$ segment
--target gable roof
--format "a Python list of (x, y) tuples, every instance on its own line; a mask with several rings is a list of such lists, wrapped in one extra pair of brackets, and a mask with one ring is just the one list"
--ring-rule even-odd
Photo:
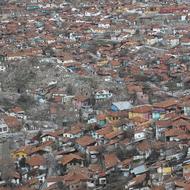
[(21, 127), (21, 123), (16, 117), (12, 116), (4, 116), (3, 118), (5, 123), (7, 124), (9, 128), (17, 128)]
[(120, 161), (116, 155), (117, 154), (111, 153), (113, 154), (105, 154), (104, 157), (104, 161), (106, 169), (109, 169), (116, 166), (120, 163)]
[(130, 185), (129, 186), (131, 187), (136, 185), (140, 185), (142, 182), (143, 184), (143, 182), (146, 178), (146, 174), (141, 174), (143, 175), (139, 175), (133, 178), (129, 183)]
[(111, 127), (109, 126), (107, 126), (103, 128), (96, 131), (96, 133), (103, 136), (113, 131)]
[(76, 143), (82, 146), (87, 146), (92, 144), (96, 142), (95, 141), (91, 136), (84, 136), (76, 140)]
[(66, 185), (76, 184), (77, 183), (82, 182), (86, 182), (89, 178), (89, 173), (87, 168), (79, 168), (75, 167), (77, 168), (73, 168), (73, 170), (71, 170), (67, 173), (68, 174), (64, 176), (64, 181)]
[(126, 168), (127, 167), (132, 163), (132, 159), (126, 159), (122, 161), (122, 166)]
[(149, 141), (148, 143), (148, 140), (144, 140), (140, 142), (137, 144), (137, 150), (144, 152), (150, 150), (151, 146)]
[(13, 107), (10, 111), (16, 113), (24, 113), (24, 111), (21, 107), (17, 106)]
[(44, 157), (39, 155), (34, 155), (36, 156), (33, 156), (29, 158), (28, 158), (26, 162), (31, 166), (38, 166), (45, 165), (46, 161)]
[(177, 105), (178, 101), (175, 99), (169, 99), (158, 103), (156, 103), (152, 106), (155, 108), (161, 108), (165, 109), (169, 107)]
[(110, 139), (112, 139), (120, 135), (121, 133), (122, 135), (122, 131), (112, 131), (111, 133), (105, 134), (105, 138)]
[(74, 160), (83, 160), (83, 158), (76, 154), (67, 154), (69, 155), (64, 155), (63, 159), (59, 162), (63, 165), (63, 166), (69, 163)]
[(137, 106), (131, 109), (133, 110), (130, 110), (134, 113), (147, 113), (151, 111), (152, 111), (152, 106), (150, 105), (140, 105), (142, 106)]
[(160, 128), (166, 128), (172, 125), (172, 124), (171, 120), (159, 120), (155, 122), (156, 126)]
[(183, 130), (177, 129), (173, 128), (173, 129), (166, 130), (165, 132), (165, 136), (168, 137), (173, 137), (184, 134), (186, 132)]
[(42, 134), (41, 138), (46, 137), (44, 136), (49, 136), (57, 138), (58, 136), (56, 132), (54, 131), (52, 132), (47, 132), (43, 134)]
[(187, 120), (183, 118), (179, 118), (179, 119), (173, 121), (172, 124), (173, 126), (178, 127), (182, 126), (186, 126), (190, 125), (190, 120)]

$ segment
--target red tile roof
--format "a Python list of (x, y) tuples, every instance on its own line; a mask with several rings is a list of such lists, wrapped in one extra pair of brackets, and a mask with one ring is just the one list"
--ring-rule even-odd
[(169, 99), (158, 103), (156, 103), (152, 106), (155, 108), (161, 108), (165, 109), (169, 107), (177, 105), (178, 101), (175, 99)]
[(84, 147), (91, 145), (95, 143), (95, 140), (90, 136), (84, 136), (76, 140), (76, 143)]
[(144, 140), (140, 142), (137, 144), (137, 150), (144, 152), (149, 151), (151, 149), (151, 145), (150, 142), (146, 141), (148, 140)]
[(105, 172), (104, 172), (102, 167), (98, 164), (90, 164), (88, 168), (90, 171), (97, 174), (98, 172), (98, 175), (102, 177), (106, 175)]
[(146, 178), (146, 174), (141, 174), (143, 175), (139, 175), (135, 177), (130, 181), (133, 182), (132, 185), (129, 186), (131, 186), (140, 185), (142, 182), (143, 184), (143, 182)]
[(13, 108), (9, 111), (16, 113), (24, 112), (24, 111), (21, 107), (17, 106)]
[(67, 154), (69, 155), (64, 155), (63, 159), (60, 160), (60, 162), (63, 166), (73, 161), (74, 160), (85, 160), (83, 158), (76, 154)]
[(165, 136), (168, 137), (175, 137), (179, 135), (181, 135), (185, 133), (185, 131), (178, 129), (179, 130), (175, 129), (170, 129), (166, 131), (165, 132)]
[(116, 166), (120, 163), (120, 161), (116, 155), (117, 154), (111, 153), (113, 154), (105, 154), (104, 156), (104, 160), (106, 169), (108, 169), (112, 168)]
[(12, 116), (4, 116), (3, 118), (5, 122), (8, 126), (8, 127), (13, 129), (16, 128), (20, 128), (21, 127), (21, 123), (16, 117)]
[(97, 119), (100, 120), (105, 120), (106, 119), (106, 115), (104, 114), (99, 114), (98, 116), (97, 114)]
[(171, 120), (158, 120), (160, 121), (156, 121), (155, 123), (158, 128), (166, 128), (172, 125), (172, 124)]
[(113, 129), (109, 126), (107, 126), (103, 128), (96, 131), (96, 133), (103, 136), (113, 131)]
[(37, 156), (33, 156), (29, 158), (28, 158), (26, 162), (31, 166), (41, 166), (46, 164), (46, 161), (44, 157), (39, 155), (35, 155)]
[(75, 183), (86, 182), (89, 178), (88, 173), (84, 172), (82, 171), (84, 170), (72, 170), (74, 171), (70, 171), (67, 175), (64, 176), (64, 181), (66, 185), (77, 184)]
[(131, 111), (134, 113), (147, 113), (152, 111), (152, 106), (150, 105), (141, 105), (143, 106), (138, 106), (134, 107)]
[(120, 131), (114, 131), (112, 132), (107, 134), (106, 133), (104, 137), (107, 139), (112, 139), (116, 137), (121, 134), (123, 133)]

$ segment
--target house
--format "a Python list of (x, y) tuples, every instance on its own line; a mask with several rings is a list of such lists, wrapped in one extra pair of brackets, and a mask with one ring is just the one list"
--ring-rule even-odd
[(120, 113), (118, 112), (113, 112), (111, 111), (107, 113), (107, 117), (106, 118), (109, 123), (117, 121), (120, 119)]
[(164, 134), (165, 132), (165, 137), (166, 141), (178, 141), (178, 136), (186, 134), (185, 133), (185, 131), (181, 129), (171, 128), (173, 129), (169, 129), (165, 130)]
[(90, 146), (95, 145), (96, 141), (90, 136), (86, 136), (88, 135), (84, 136), (79, 138), (75, 141), (76, 147), (79, 151), (84, 152), (82, 153), (86, 152), (87, 147)]
[(144, 157), (144, 159), (147, 159), (150, 155), (152, 151), (151, 148), (151, 143), (147, 140), (143, 140), (139, 142), (138, 142), (136, 146), (136, 148), (139, 154), (140, 155)]
[(51, 189), (51, 190), (56, 188), (58, 183), (60, 182), (64, 182), (64, 176), (48, 176), (46, 180), (47, 188), (47, 189)]
[(100, 165), (101, 164), (95, 163), (97, 164), (90, 164), (88, 168), (89, 168), (89, 171), (93, 173), (92, 176), (93, 174), (92, 179), (96, 182), (94, 182), (96, 186), (103, 186), (107, 184), (107, 181), (106, 174), (103, 169)]
[(29, 154), (30, 156), (35, 155), (41, 155), (45, 156), (49, 153), (52, 153), (53, 151), (53, 146), (55, 145), (53, 141), (46, 141), (34, 147), (32, 147)]
[(146, 94), (146, 90), (145, 92), (138, 92), (136, 93), (137, 99), (137, 101), (138, 103), (143, 105), (144, 104), (148, 104), (149, 102), (149, 94)]
[(155, 123), (156, 135), (156, 139), (160, 139), (160, 138), (164, 137), (164, 131), (170, 128), (171, 130), (172, 126), (172, 121), (168, 119), (164, 119), (166, 120), (157, 120)]
[(106, 117), (106, 115), (104, 114), (99, 114), (95, 117), (97, 118), (97, 122), (98, 126), (103, 127), (105, 126), (107, 122)]
[(56, 132), (48, 132), (46, 133), (41, 135), (41, 137), (40, 137), (42, 142), (50, 141), (54, 141), (58, 140), (58, 137)]
[(20, 185), (21, 181), (21, 177), (19, 173), (17, 172), (13, 172), (12, 176), (10, 177), (12, 177), (11, 182), (15, 185)]
[(138, 175), (128, 182), (126, 186), (125, 184), (125, 189), (128, 190), (134, 190), (138, 189), (141, 190), (141, 187), (145, 187), (146, 181), (146, 179), (147, 175), (145, 174), (140, 174), (142, 175)]
[(46, 169), (45, 165), (46, 167), (46, 160), (43, 156), (37, 155), (29, 157), (26, 159), (26, 162), (29, 166), (32, 170), (33, 169), (40, 168), (45, 170)]
[(126, 101), (122, 101), (118, 102), (113, 102), (111, 106), (111, 110), (114, 112), (119, 111), (129, 110), (133, 107), (130, 102)]
[(5, 135), (6, 135), (7, 132), (8, 134), (8, 127), (6, 123), (5, 124), (4, 120), (0, 120), (0, 136)]
[(71, 168), (76, 166), (80, 166), (83, 167), (84, 165), (84, 159), (80, 156), (77, 154), (69, 153), (71, 154), (64, 155), (63, 158), (62, 157), (59, 161), (59, 165), (61, 166), (61, 172), (62, 174), (66, 172)]
[(115, 171), (118, 167), (119, 169), (119, 167), (121, 163), (121, 161), (120, 161), (115, 153), (112, 153), (108, 154), (104, 154), (104, 163), (106, 171), (106, 174), (108, 174)]
[(15, 116), (19, 119), (26, 119), (27, 118), (25, 114), (25, 112), (21, 107), (17, 106), (15, 107), (14, 107), (11, 109), (10, 109), (9, 113), (10, 111), (10, 116)]
[(170, 161), (175, 159), (176, 160), (178, 161), (182, 159), (183, 157), (184, 159), (185, 153), (186, 152), (180, 151), (174, 151), (169, 154), (166, 154), (166, 161)]
[(178, 116), (172, 119), (172, 124), (173, 128), (179, 129), (180, 130), (181, 129), (185, 131), (189, 131), (190, 119), (190, 118), (182, 115), (181, 115), (179, 116)]
[(143, 106), (139, 106), (133, 107), (129, 112), (129, 116), (128, 114), (129, 119), (132, 119), (138, 117), (149, 120), (150, 119), (151, 119), (152, 110), (152, 106), (150, 105), (141, 105)]
[(173, 37), (174, 36), (167, 38), (167, 40), (169, 47), (171, 47), (172, 48), (177, 46), (178, 44), (179, 46), (180, 40), (176, 37), (175, 36)]
[(135, 175), (140, 175), (147, 172), (149, 169), (145, 164), (139, 164), (135, 165), (135, 164), (132, 166), (131, 173)]
[(188, 100), (184, 102), (180, 105), (182, 108), (183, 112), (185, 116), (190, 116), (190, 100)]
[(30, 145), (26, 145), (28, 146), (21, 147), (13, 152), (12, 153), (12, 157), (15, 159), (20, 159), (24, 157), (26, 158), (30, 153), (33, 147)]
[(142, 129), (141, 130), (139, 129), (140, 130), (135, 130), (134, 135), (134, 140), (135, 142), (143, 140), (147, 138), (147, 136), (146, 132)]
[(133, 79), (129, 78), (128, 81), (129, 79), (129, 84), (127, 84), (127, 87), (128, 93), (132, 95), (137, 93), (140, 92), (138, 93), (143, 92), (143, 90), (142, 86), (139, 85), (133, 82)]
[(132, 164), (132, 159), (130, 158), (131, 159), (127, 159), (123, 160), (121, 164), (122, 164), (121, 172), (122, 172), (125, 177), (128, 177), (130, 174), (130, 172)]
[(92, 132), (92, 137), (96, 139), (96, 141), (97, 139), (100, 144), (100, 142), (104, 143), (104, 136), (109, 133), (113, 131), (113, 130), (110, 126), (106, 126), (103, 128)]
[(10, 132), (11, 131), (16, 131), (20, 130), (22, 126), (20, 121), (19, 121), (17, 117), (13, 116), (4, 116), (3, 119), (6, 125), (8, 126)]
[(181, 38), (180, 41), (181, 46), (190, 46), (190, 39), (188, 38)]
[(88, 146), (86, 150), (87, 159), (88, 159), (90, 163), (96, 163), (98, 160), (101, 148), (101, 146)]
[(113, 95), (109, 90), (98, 90), (100, 91), (96, 91), (95, 94), (95, 100), (97, 101), (101, 101), (110, 99)]
[[(190, 174), (190, 160), (188, 160), (190, 159), (186, 160), (182, 163), (183, 171), (183, 176), (187, 178), (186, 176)], [(189, 180), (188, 178), (187, 180)]]
[(85, 10), (85, 15), (84, 13), (85, 17), (96, 17), (100, 15), (101, 13), (101, 11), (97, 10), (98, 9), (94, 7), (90, 7), (86, 12)]
[(50, 104), (49, 111), (50, 117), (53, 122), (56, 118), (58, 112), (58, 108), (57, 104)]
[(71, 130), (66, 131), (63, 133), (63, 137), (73, 139), (74, 138), (78, 138), (82, 137), (83, 133), (83, 130), (79, 128), (76, 127), (76, 130), (75, 128), (69, 129)]
[(79, 110), (81, 108), (89, 105), (89, 98), (84, 96), (76, 96), (73, 98), (73, 102), (72, 100), (74, 107), (75, 105), (75, 108)]
[[(69, 95), (65, 95), (62, 97), (61, 95), (62, 99), (62, 103), (65, 104), (72, 101), (72, 99), (76, 96)], [(58, 98), (60, 95), (59, 93), (59, 95)], [(56, 96), (55, 95), (55, 97), (56, 97)]]
[(69, 186), (69, 190), (73, 190), (86, 189), (88, 184), (88, 182), (90, 182), (89, 172), (84, 170), (83, 168), (74, 168), (74, 169), (70, 171), (65, 175), (64, 176), (64, 183), (68, 188)]
[(164, 176), (171, 176), (172, 172), (172, 167), (162, 166), (158, 168), (157, 171), (158, 173)]
[(159, 39), (157, 37), (151, 36), (147, 36), (146, 40), (146, 44), (149, 45), (153, 45), (157, 43), (158, 41), (159, 43)]
[[(29, 178), (30, 179), (33, 177), (37, 177), (35, 178), (39, 180), (39, 182), (44, 183), (46, 178), (47, 172), (47, 164), (46, 160), (43, 156), (38, 155), (32, 156), (26, 159), (26, 169), (27, 167), (29, 172), (24, 175), (23, 177), (27, 179)], [(34, 173), (37, 171), (39, 173)]]
[(157, 119), (163, 118), (166, 113), (172, 112), (176, 110), (176, 107), (178, 103), (179, 102), (175, 99), (170, 99), (157, 103), (153, 104), (152, 118), (156, 120)]
[(118, 130), (114, 131), (108, 133), (104, 135), (104, 143), (108, 143), (107, 145), (107, 149), (110, 149), (108, 150), (112, 149), (114, 150), (117, 146), (118, 143), (123, 136), (123, 132)]

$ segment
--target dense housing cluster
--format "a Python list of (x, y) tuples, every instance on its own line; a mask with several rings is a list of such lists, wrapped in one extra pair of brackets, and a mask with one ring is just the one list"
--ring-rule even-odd
[(189, 1), (181, 0), (65, 0), (9, 0), (0, 2), (0, 170), (0, 190), (137, 190), (190, 190), (190, 84), (190, 8)]

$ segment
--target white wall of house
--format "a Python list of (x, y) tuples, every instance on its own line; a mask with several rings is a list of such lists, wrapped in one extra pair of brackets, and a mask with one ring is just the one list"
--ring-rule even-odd
[(134, 135), (134, 140), (136, 141), (141, 140), (146, 138), (146, 134), (143, 130), (142, 132), (136, 132)]
[(2, 121), (0, 121), (0, 135), (3, 134), (9, 133), (8, 132), (8, 126)]

